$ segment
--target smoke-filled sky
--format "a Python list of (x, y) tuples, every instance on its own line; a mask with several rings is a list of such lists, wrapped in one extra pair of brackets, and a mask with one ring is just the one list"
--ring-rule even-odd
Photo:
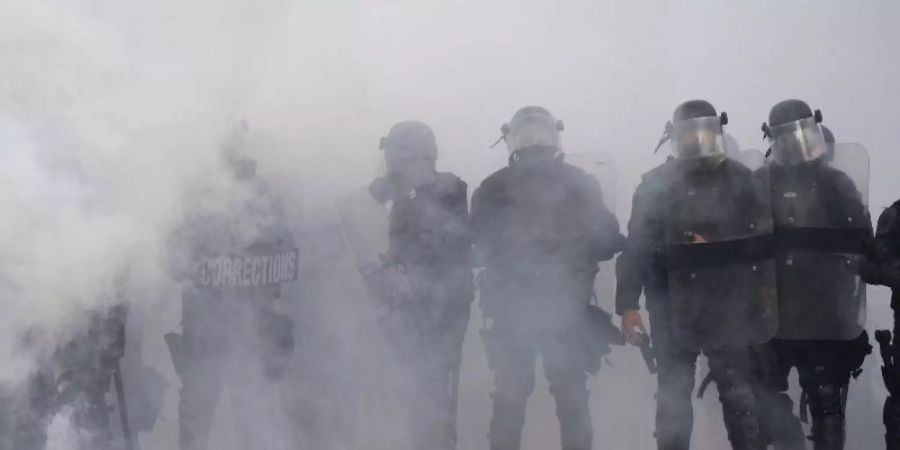
[(393, 1), (175, 0), (9, 0), (0, 2), (0, 298), (5, 311), (0, 321), (0, 380), (16, 379), (28, 365), (28, 358), (17, 358), (16, 336), (34, 324), (70, 326), (74, 312), (112, 297), (116, 279), (127, 273), (141, 287), (170, 285), (161, 264), (165, 239), (189, 207), (197, 178), (216, 179), (217, 150), (240, 118), (250, 123), (250, 150), (260, 161), (260, 170), (294, 178), (297, 203), (319, 205), (366, 183), (379, 167), (378, 141), (397, 120), (416, 119), (430, 123), (437, 135), (442, 169), (456, 172), (473, 186), (507, 161), (504, 146), (487, 149), (499, 136), (499, 127), (521, 106), (538, 103), (566, 122), (563, 143), (568, 152), (606, 151), (616, 158), (618, 219), (626, 222), (632, 191), (641, 174), (664, 159), (651, 153), (676, 105), (687, 99), (705, 98), (731, 116), (727, 129), (744, 149), (764, 146), (760, 126), (774, 103), (795, 96), (821, 109), (838, 142), (859, 142), (872, 154), (871, 203), (874, 216), (900, 194), (897, 149), (900, 138), (900, 62), (897, 57), (899, 3), (889, 0), (764, 0), (749, 2), (680, 1), (416, 0)]

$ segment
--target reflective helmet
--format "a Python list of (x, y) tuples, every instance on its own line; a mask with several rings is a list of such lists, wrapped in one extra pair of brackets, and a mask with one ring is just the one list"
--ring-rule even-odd
[(780, 102), (773, 107), (769, 115), (769, 122), (763, 124), (762, 129), (766, 138), (770, 141), (773, 160), (778, 164), (789, 166), (821, 159), (827, 152), (827, 147), (824, 135), (820, 125), (823, 116), (819, 110), (812, 111), (808, 104), (800, 100), (791, 99)]
[(508, 124), (501, 126), (502, 138), (506, 143), (510, 155), (520, 151), (533, 149), (550, 150), (557, 154), (561, 152), (560, 132), (564, 129), (563, 123), (552, 116), (545, 108), (537, 106), (527, 106), (516, 112)]
[(728, 123), (728, 117), (726, 113), (718, 114), (712, 104), (703, 100), (692, 100), (683, 103), (677, 107), (673, 115), (673, 120), (667, 123), (665, 133), (657, 148), (667, 141), (671, 141), (673, 154), (680, 159), (689, 159), (721, 156), (726, 154), (723, 126)]
[(404, 121), (393, 126), (386, 137), (381, 139), (380, 147), (384, 152), (388, 179), (404, 189), (417, 187), (433, 179), (436, 171), (437, 148), (435, 136), (431, 128), (422, 122), (414, 121)]

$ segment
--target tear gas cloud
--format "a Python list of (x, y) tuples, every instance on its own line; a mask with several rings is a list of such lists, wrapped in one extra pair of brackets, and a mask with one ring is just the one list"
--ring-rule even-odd
[[(627, 221), (632, 191), (641, 174), (664, 160), (651, 152), (676, 104), (691, 98), (706, 98), (732, 118), (727, 130), (745, 150), (764, 146), (759, 128), (772, 105), (785, 98), (802, 98), (821, 111), (840, 142), (860, 142), (871, 150), (871, 206), (876, 215), (900, 193), (895, 147), (900, 138), (894, 119), (900, 116), (900, 62), (893, 58), (900, 35), (895, 26), (900, 6), (892, 2), (787, 2), (543, 1), (239, 1), (33, 0), (0, 4), (0, 328), (0, 383), (14, 387), (27, 378), (40, 353), (78, 329), (84, 313), (124, 297), (142, 316), (145, 327), (128, 352), (140, 351), (142, 363), (162, 371), (170, 383), (161, 423), (140, 438), (146, 448), (175, 448), (177, 384), (161, 335), (178, 328), (180, 288), (167, 269), (169, 237), (191, 210), (229, 210), (236, 189), (220, 162), (221, 147), (241, 119), (250, 123), (245, 148), (280, 193), (295, 234), (334, 227), (333, 200), (371, 181), (382, 164), (377, 142), (396, 121), (414, 119), (428, 123), (437, 133), (440, 169), (457, 173), (473, 187), (507, 161), (503, 149), (487, 150), (515, 109), (528, 104), (541, 104), (566, 122), (563, 146), (569, 152), (604, 151), (616, 158), (615, 206), (620, 223)], [(375, 422), (345, 416), (375, 411), (360, 405), (390, 379), (374, 369), (390, 359), (375, 343), (360, 350), (373, 328), (360, 325), (359, 295), (340, 280), (355, 277), (345, 248), (316, 250), (316, 266), (323, 285), (314, 305), (298, 305), (293, 313), (322, 335), (296, 344), (308, 363), (321, 363), (320, 378), (339, 377), (350, 401), (330, 399), (319, 407), (343, 418), (324, 422), (362, 443)], [(636, 349), (620, 347), (591, 382), (596, 448), (651, 448), (654, 379), (644, 373)], [(483, 448), (489, 413), (490, 374), (485, 365), (476, 310), (466, 341), (460, 395), (460, 448)], [(880, 448), (879, 405), (884, 396), (873, 355), (864, 378), (851, 389), (850, 444), (856, 448)], [(556, 448), (555, 422), (548, 399), (538, 391), (530, 404), (524, 448)], [(724, 441), (718, 404), (709, 398), (697, 404), (696, 448), (720, 448)], [(885, 327), (886, 293), (872, 288), (870, 328)], [(402, 448), (403, 419), (378, 432), (386, 448)], [(231, 448), (228, 425), (216, 425), (219, 448)], [(308, 401), (311, 395), (299, 376), (293, 394)], [(610, 311), (612, 286), (601, 286), (602, 302)], [(41, 344), (24, 344), (35, 329), (43, 331)]]

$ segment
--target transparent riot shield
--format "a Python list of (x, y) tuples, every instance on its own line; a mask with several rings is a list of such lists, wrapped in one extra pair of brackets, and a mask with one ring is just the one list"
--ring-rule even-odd
[(780, 324), (777, 336), (782, 339), (845, 340), (856, 338), (863, 330), (865, 318), (866, 286), (858, 274), (858, 267), (863, 254), (864, 243), (871, 231), (867, 205), (868, 199), (869, 159), (867, 150), (859, 144), (834, 144), (820, 160), (784, 167), (771, 160), (767, 166), (771, 177), (773, 206), (776, 231), (776, 259), (778, 274), (779, 318)]
[(403, 268), (391, 262), (389, 256), (389, 212), (387, 207), (375, 201), (368, 189), (362, 189), (335, 202), (343, 234), (354, 255), (358, 272), (362, 278), (369, 295), (375, 302), (375, 308), (380, 319), (387, 320), (390, 313), (403, 304), (411, 300), (412, 286)]
[(773, 229), (768, 180), (765, 171), (754, 171), (730, 158), (715, 164), (696, 161), (677, 162), (669, 173), (663, 222), (665, 229), (669, 292), (672, 304), (672, 334), (681, 348), (706, 351), (741, 347), (770, 340), (777, 328), (776, 280), (772, 243)]
[(565, 162), (580, 168), (594, 177), (600, 185), (602, 190), (604, 203), (610, 211), (615, 212), (616, 188), (616, 169), (614, 161), (610, 154), (603, 152), (592, 152), (588, 153), (583, 153), (565, 154)]
[(383, 261), (388, 255), (389, 223), (388, 211), (385, 206), (375, 201), (367, 189), (359, 189), (351, 194), (336, 201), (335, 203), (343, 234), (353, 252), (358, 269), (364, 277), (381, 269)]
[[(601, 187), (604, 203), (611, 212), (616, 213), (616, 167), (612, 155), (604, 152), (594, 152), (590, 153), (565, 154), (565, 162), (580, 168), (590, 174), (597, 180)], [(600, 262), (594, 284), (595, 303), (606, 310), (614, 310), (613, 302), (615, 297), (615, 259)]]

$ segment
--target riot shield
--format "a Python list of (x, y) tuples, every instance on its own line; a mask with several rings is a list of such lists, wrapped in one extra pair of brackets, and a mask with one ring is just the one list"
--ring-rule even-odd
[[(580, 168), (590, 174), (597, 180), (601, 187), (604, 203), (611, 212), (616, 213), (616, 167), (612, 155), (604, 152), (565, 154), (565, 162)], [(597, 305), (609, 311), (614, 307), (611, 303), (615, 296), (615, 259), (600, 262), (594, 284), (595, 301)]]
[(362, 278), (369, 295), (374, 301), (378, 316), (382, 320), (389, 319), (388, 315), (402, 304), (409, 301), (411, 297), (412, 286), (403, 268), (389, 261), (389, 219), (387, 207), (375, 201), (368, 189), (362, 189), (335, 202), (344, 236), (354, 255), (358, 272)]
[(580, 168), (585, 171), (596, 179), (600, 185), (602, 190), (604, 203), (610, 211), (615, 212), (616, 189), (615, 166), (613, 158), (610, 154), (603, 152), (591, 152), (583, 153), (565, 154), (565, 162)]
[(384, 205), (377, 203), (367, 189), (359, 189), (351, 194), (336, 201), (335, 205), (344, 236), (353, 252), (359, 272), (365, 277), (375, 271), (380, 270), (382, 263), (388, 252), (389, 226), (388, 213)]
[(672, 334), (679, 346), (691, 350), (712, 350), (744, 347), (769, 340), (777, 330), (776, 282), (772, 243), (773, 228), (768, 179), (764, 172), (756, 172), (730, 158), (716, 164), (699, 161), (678, 161), (669, 172), (663, 223), (665, 230), (669, 289), (672, 305)]
[(869, 159), (867, 150), (859, 144), (832, 144), (823, 157), (815, 161), (782, 167), (772, 160), (767, 166), (772, 180), (773, 206), (776, 232), (779, 308), (779, 338), (798, 340), (848, 340), (858, 337), (864, 328), (865, 316), (866, 286), (858, 274), (858, 266), (863, 254), (864, 244), (871, 230), (867, 209), (868, 197)]

